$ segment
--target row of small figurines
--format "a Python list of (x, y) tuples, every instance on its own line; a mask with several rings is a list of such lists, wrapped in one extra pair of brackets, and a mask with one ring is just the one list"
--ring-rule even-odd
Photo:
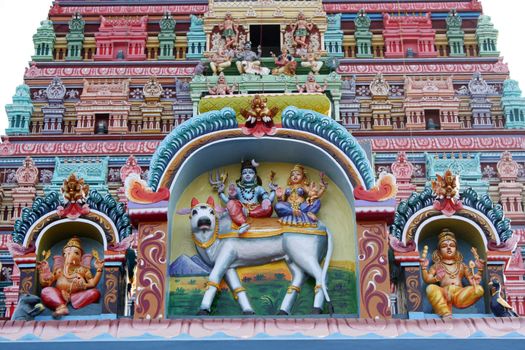
[[(210, 95), (218, 96), (233, 95), (238, 89), (238, 83), (236, 82), (230, 85), (227, 84), (226, 78), (222, 72), (221, 72), (214, 86), (210, 86), (208, 81), (207, 84), (207, 88)], [(328, 87), (328, 83), (325, 79), (324, 86), (318, 83), (314, 74), (310, 72), (307, 78), (305, 83), (301, 85), (297, 81), (296, 86), (299, 93), (323, 93)]]
[[(260, 60), (262, 52), (260, 45), (255, 53), (251, 48), (251, 42), (246, 42), (243, 49), (235, 51), (231, 50), (221, 49), (211, 52), (206, 55), (209, 61), (209, 65), (214, 75), (218, 75), (232, 65), (232, 61), (236, 58), (236, 66), (240, 74), (247, 74), (270, 75), (268, 74), (295, 76), (298, 64), (295, 58), (284, 45), (281, 49), (281, 53), (277, 55), (272, 52), (269, 52), (273, 58), (276, 67), (272, 70), (262, 66)], [(323, 62), (319, 53), (309, 50), (299, 56), (301, 60), (300, 64), (302, 67), (309, 68), (313, 74), (318, 74), (323, 66)], [(196, 69), (196, 74), (202, 74), (206, 68), (202, 62)]]

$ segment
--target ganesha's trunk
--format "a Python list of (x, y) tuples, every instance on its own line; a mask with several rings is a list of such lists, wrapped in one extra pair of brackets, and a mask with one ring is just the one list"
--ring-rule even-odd
[(69, 271), (70, 266), (78, 266), (79, 264), (74, 257), (70, 255), (66, 255), (64, 261), (64, 269), (65, 271)]

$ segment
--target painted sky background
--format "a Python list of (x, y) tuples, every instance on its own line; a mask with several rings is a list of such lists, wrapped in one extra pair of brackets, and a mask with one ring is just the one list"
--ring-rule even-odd
[[(12, 96), (15, 92), (16, 86), (23, 83), (23, 75), (31, 56), (34, 52), (32, 37), (41, 20), (45, 19), (52, 0), (20, 0), (14, 1), (0, 0), (0, 33), (2, 48), (1, 53), (0, 76), (1, 80), (0, 87), (0, 134), (4, 134), (7, 123), (7, 117), (4, 106), (12, 101)], [(498, 47), (510, 67), (512, 78), (519, 80), (523, 88), (525, 88), (525, 65), (519, 63), (524, 60), (525, 50), (521, 36), (523, 34), (522, 15), (525, 9), (525, 2), (518, 0), (483, 0), (484, 13), (492, 17), (493, 22), (499, 31)]]

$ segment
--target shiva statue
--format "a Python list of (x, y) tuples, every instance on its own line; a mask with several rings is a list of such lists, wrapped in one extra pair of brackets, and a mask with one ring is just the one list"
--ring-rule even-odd
[[(51, 271), (47, 260), (50, 255), (50, 251), (43, 251), (44, 260), (37, 263), (37, 269), (39, 273), (39, 280), (40, 284), (43, 288), (41, 292), (41, 298), (44, 305), (54, 311), (53, 316), (58, 317), (70, 314), (67, 305), (69, 302), (74, 309), (79, 309), (98, 301), (100, 297), (100, 292), (96, 288), (102, 276), (104, 261), (99, 259), (97, 251), (93, 250), (92, 254), (84, 254), (79, 237), (72, 237), (62, 249), (62, 256), (55, 256), (53, 270)], [(96, 270), (95, 276), (93, 276), (90, 268), (92, 256), (95, 258), (94, 266)]]
[(296, 73), (297, 63), (292, 55), (289, 53), (287, 48), (284, 45), (281, 50), (281, 54), (277, 57), (273, 52), (269, 52), (274, 59), (274, 62), (276, 66), (272, 71), (272, 75), (278, 75), (282, 74), (290, 76), (294, 76)]
[(237, 51), (236, 56), (237, 60), (236, 65), (238, 70), (240, 74), (251, 74), (268, 75), (270, 72), (269, 68), (261, 67), (260, 59), (262, 54), (262, 50), (260, 46), (257, 49), (257, 54), (251, 50), (251, 41), (246, 41), (243, 48)]
[[(428, 251), (428, 246), (424, 246), (420, 261), (423, 281), (428, 284), (426, 291), (427, 297), (433, 308), (434, 312), (443, 318), (452, 318), (452, 307), (463, 309), (471, 306), (484, 296), (484, 288), (480, 285), (485, 261), (480, 259), (476, 249), (472, 246), (471, 251), (476, 261), (470, 261), (468, 267), (463, 261), (463, 256), (457, 249), (457, 241), (455, 235), (446, 228), (439, 234), (437, 249), (433, 252), (432, 257), (434, 263), (428, 270), (429, 262), (426, 258)], [(469, 281), (470, 286), (464, 287), (462, 283), (463, 277)], [(476, 267), (478, 271), (475, 272)]]
[(247, 232), (250, 227), (249, 218), (262, 218), (271, 217), (273, 212), (272, 203), (275, 197), (275, 191), (278, 186), (272, 182), (273, 176), (269, 185), (271, 192), (269, 193), (263, 188), (261, 179), (257, 174), (257, 167), (260, 165), (254, 160), (242, 161), (240, 178), (234, 183), (230, 183), (226, 195), (224, 192), (225, 187), (224, 182), (226, 178), (222, 177), (223, 182), (211, 184), (217, 188), (220, 199), (226, 204), (227, 209), (232, 221), (238, 228), (240, 234)]
[(286, 189), (277, 188), (276, 193), (278, 201), (275, 206), (275, 210), (280, 219), (281, 223), (286, 225), (309, 226), (316, 226), (318, 221), (317, 214), (321, 207), (321, 203), (320, 198), (324, 193), (328, 185), (322, 172), (320, 176), (319, 186), (313, 182), (310, 182), (303, 166), (299, 165), (295, 165), (291, 171), (288, 180)]

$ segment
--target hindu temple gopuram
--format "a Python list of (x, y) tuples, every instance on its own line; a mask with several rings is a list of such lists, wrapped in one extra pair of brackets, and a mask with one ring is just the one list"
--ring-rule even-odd
[(0, 349), (31, 349), (48, 346), (57, 349), (293, 349), (465, 349), (524, 348), (525, 337), (525, 229), (525, 100), (498, 48), (498, 32), (479, 0), (55, 0), (33, 36), (34, 46), (21, 86), (13, 86), (13, 102), (5, 107), (9, 124), (0, 144)]

